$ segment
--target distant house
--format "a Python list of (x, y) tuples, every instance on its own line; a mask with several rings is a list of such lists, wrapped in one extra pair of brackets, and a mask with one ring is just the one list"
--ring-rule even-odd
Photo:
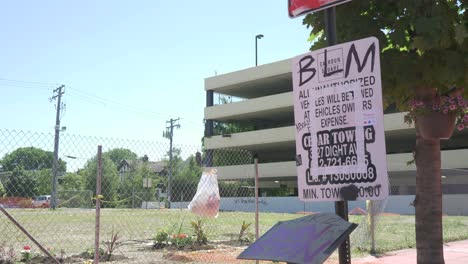
[(128, 173), (135, 171), (138, 166), (145, 164), (147, 164), (151, 173), (157, 175), (167, 175), (167, 169), (166, 162), (162, 161), (148, 161), (144, 159), (145, 160), (122, 160), (118, 166), (118, 169), (121, 182), (122, 181), (130, 174)]

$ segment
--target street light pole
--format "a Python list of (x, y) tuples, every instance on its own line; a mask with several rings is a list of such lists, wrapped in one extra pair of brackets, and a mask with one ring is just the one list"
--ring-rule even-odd
[(264, 35), (260, 34), (258, 35), (256, 35), (255, 40), (255, 66), (258, 66), (258, 52), (257, 43), (258, 39), (260, 39), (264, 37)]

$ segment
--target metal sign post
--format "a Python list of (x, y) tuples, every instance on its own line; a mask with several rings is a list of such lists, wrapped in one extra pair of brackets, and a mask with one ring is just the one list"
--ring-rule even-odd
[[(379, 50), (379, 42), (374, 36), (337, 45), (336, 20), (335, 6), (325, 9), (325, 30), (328, 47), (312, 51), (295, 57), (292, 62), (294, 109), (296, 137), (296, 162), (298, 173), (298, 196), (301, 201), (335, 201), (335, 214), (348, 222), (348, 200), (382, 200), (388, 196), (388, 178), (383, 117), (382, 93)], [(349, 236), (345, 238), (339, 249), (340, 264), (351, 264)], [(332, 1), (299, 0), (294, 2), (304, 10), (318, 3), (331, 3)]]
[[(258, 156), (256, 153), (254, 156), (255, 177), (255, 224), (255, 239), (258, 240), (259, 238), (259, 179), (258, 160)], [(258, 264), (259, 262), (257, 259), (256, 263)]]
[[(327, 41), (328, 46), (332, 46), (337, 44), (336, 23), (336, 9), (333, 5), (333, 7), (325, 9), (325, 30)], [(339, 247), (338, 251), (339, 255), (339, 264), (351, 264), (350, 244), (349, 235)], [(346, 221), (349, 221), (348, 216), (348, 203), (345, 199), (344, 201), (335, 201), (335, 213), (339, 216)]]

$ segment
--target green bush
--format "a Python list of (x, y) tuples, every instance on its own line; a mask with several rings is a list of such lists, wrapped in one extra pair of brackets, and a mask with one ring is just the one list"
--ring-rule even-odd
[(154, 239), (154, 242), (155, 246), (160, 247), (164, 247), (168, 245), (169, 239), (169, 233), (164, 230), (160, 230), (156, 235)]
[(189, 236), (185, 234), (174, 234), (173, 236), (172, 234), (171, 242), (170, 240), (172, 246), (176, 247), (178, 249), (184, 249), (184, 248), (192, 246), (194, 241), (193, 241), (192, 237)]
[(196, 239), (196, 243), (199, 245), (205, 245), (209, 242), (208, 241), (205, 230), (204, 229), (203, 223), (201, 219), (198, 219), (198, 221), (193, 221), (192, 220), (191, 225), (194, 230), (195, 235)]

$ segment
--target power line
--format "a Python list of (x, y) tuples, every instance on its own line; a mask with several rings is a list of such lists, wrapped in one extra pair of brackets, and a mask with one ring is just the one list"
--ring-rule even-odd
[(141, 116), (143, 116), (156, 119), (162, 117), (168, 117), (171, 115), (151, 111), (141, 108), (126, 104), (92, 94), (75, 88), (71, 88), (73, 91), (70, 92), (70, 94), (90, 103), (100, 105), (105, 107), (112, 108), (119, 110), (124, 110), (138, 114)]
[(134, 115), (141, 117), (153, 119), (161, 119), (161, 115), (155, 115), (150, 113), (152, 112), (147, 112), (131, 109), (120, 107), (116, 105), (114, 105), (108, 104), (102, 101), (70, 92), (69, 93), (69, 94), (76, 98), (92, 104), (110, 109), (115, 110), (126, 113), (131, 113)]
[[(149, 111), (145, 109), (125, 104), (98, 96), (92, 94), (78, 89), (69, 87), (67, 85), (68, 89), (68, 94), (79, 99), (92, 104), (101, 106), (106, 108), (113, 109), (126, 113), (130, 112), (140, 117), (152, 119), (161, 119), (161, 117), (172, 117), (168, 114), (166, 114)], [(203, 122), (197, 123), (188, 118), (180, 118), (191, 124), (192, 126), (197, 127), (204, 127)]]
[(54, 87), (58, 85), (57, 83), (52, 83), (38, 82), (32, 81), (16, 80), (12, 79), (0, 78), (0, 81), (18, 83), (28, 84), (32, 85), (41, 86)]
[(21, 88), (34, 90), (39, 91), (50, 91), (50, 88), (34, 86), (19, 85), (13, 84), (4, 83), (0, 82), (0, 86), (4, 87), (15, 88)]
[[(116, 110), (123, 112), (129, 112), (140, 117), (152, 119), (156, 119), (171, 117), (171, 115), (152, 111), (138, 107), (126, 104), (110, 99), (99, 96), (76, 88), (67, 86), (68, 90), (68, 94), (73, 97), (77, 98), (88, 103)], [(0, 87), (22, 88), (27, 89), (45, 91), (50, 91), (51, 88), (57, 87), (57, 84), (42, 82), (19, 80), (3, 78), (0, 78)], [(187, 118), (183, 118), (186, 122), (190, 123), (194, 126), (205, 126), (200, 123), (196, 123)], [(66, 110), (63, 106), (61, 115)], [(62, 118), (63, 116), (59, 117)]]
[(96, 100), (90, 97), (81, 95), (72, 91), (68, 91), (68, 93), (74, 97), (76, 97), (83, 100), (84, 101), (94, 104), (99, 105), (105, 105), (105, 103), (101, 101)]
[(193, 121), (190, 120), (192, 119), (186, 118), (180, 118), (180, 119), (185, 121), (193, 125), (194, 126), (199, 126), (203, 127), (205, 126), (202, 120), (200, 123), (197, 123)]
[[(130, 105), (119, 102), (109, 99), (98, 96), (75, 88), (71, 88), (74, 90), (85, 95), (85, 96), (96, 99), (104, 103), (108, 102), (107, 103), (116, 105), (127, 108), (139, 110), (143, 110), (143, 109)], [(158, 115), (162, 115), (164, 116), (165, 114), (155, 112), (144, 110), (146, 112), (150, 112), (153, 114)]]

